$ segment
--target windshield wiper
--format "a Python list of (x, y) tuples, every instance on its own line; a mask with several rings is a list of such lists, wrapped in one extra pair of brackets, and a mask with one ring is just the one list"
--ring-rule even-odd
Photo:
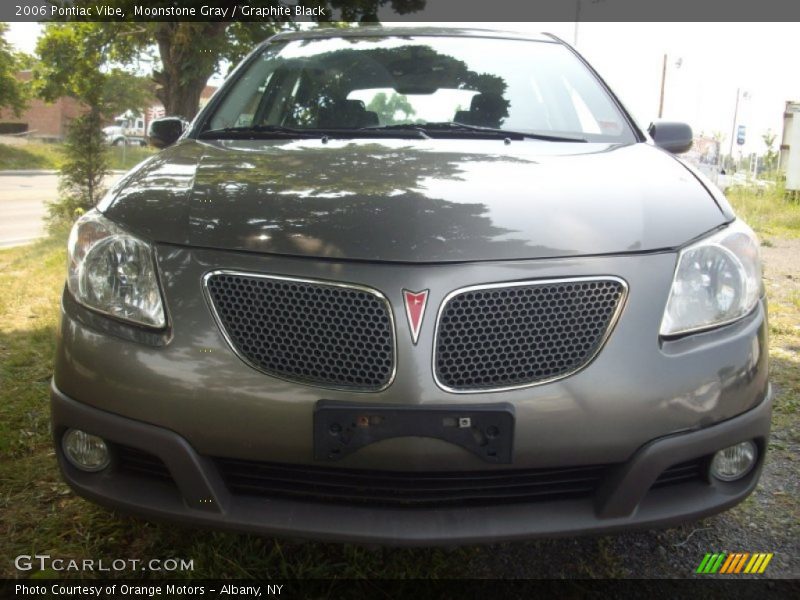
[(278, 137), (299, 138), (309, 138), (320, 137), (323, 133), (314, 133), (288, 127), (271, 125), (231, 127), (207, 130), (200, 133), (198, 137), (201, 139), (241, 139)]
[(428, 139), (430, 138), (425, 130), (424, 125), (412, 124), (397, 124), (393, 125), (382, 125), (362, 127), (358, 129), (361, 131), (370, 132), (404, 132), (416, 134), (418, 137)]
[(473, 132), (502, 137), (521, 139), (525, 138), (558, 142), (577, 142), (584, 143), (588, 140), (581, 138), (508, 130), (453, 122), (430, 122), (419, 124), (404, 124), (373, 127), (364, 129), (380, 130), (411, 129), (420, 131), (428, 135), (443, 132), (461, 134), (459, 133), (469, 134)]
[[(279, 138), (331, 138), (348, 139), (360, 137), (394, 137), (389, 129), (380, 127), (350, 128), (299, 129), (282, 126), (267, 125), (260, 126), (232, 127), (208, 130), (199, 134), (199, 139), (253, 139), (278, 137)], [(424, 131), (416, 127), (397, 127), (397, 132), (407, 134), (417, 138), (428, 138)]]

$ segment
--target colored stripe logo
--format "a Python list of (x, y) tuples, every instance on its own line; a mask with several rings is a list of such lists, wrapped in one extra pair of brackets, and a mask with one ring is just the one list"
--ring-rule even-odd
[(774, 554), (770, 553), (706, 553), (696, 571), (699, 574), (759, 574), (764, 573)]

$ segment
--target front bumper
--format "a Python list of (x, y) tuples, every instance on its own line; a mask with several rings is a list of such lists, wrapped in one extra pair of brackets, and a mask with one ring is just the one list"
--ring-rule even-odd
[[(400, 545), (459, 544), (550, 536), (613, 532), (621, 529), (667, 526), (719, 512), (742, 501), (756, 486), (763, 462), (770, 427), (771, 399), (769, 392), (749, 411), (705, 428), (658, 438), (640, 447), (627, 461), (610, 466), (596, 490), (588, 497), (563, 500), (463, 507), (405, 508), (370, 505), (358, 506), (246, 495), (230, 492), (214, 460), (198, 453), (186, 439), (167, 429), (104, 411), (69, 398), (53, 385), (51, 397), (53, 430), (58, 460), (65, 479), (77, 493), (96, 502), (153, 517), (219, 528), (281, 536)], [(61, 450), (60, 437), (71, 426), (99, 435), (116, 445), (136, 448), (161, 458), (170, 473), (168, 478), (129, 474), (113, 465), (101, 473), (83, 473), (67, 462)], [(760, 450), (757, 467), (741, 480), (728, 483), (700, 478), (671, 485), (652, 487), (662, 473), (673, 465), (704, 457), (743, 440), (755, 440)]]
[[(200, 455), (289, 464), (313, 464), (313, 413), (318, 401), (362, 402), (377, 406), (458, 407), (474, 403), (511, 404), (515, 412), (513, 467), (521, 469), (623, 463), (648, 442), (668, 435), (708, 427), (750, 410), (765, 397), (768, 375), (766, 304), (762, 303), (748, 316), (728, 326), (674, 340), (660, 339), (657, 334), (675, 266), (675, 253), (446, 265), (394, 265), (310, 260), (159, 245), (157, 253), (170, 326), (163, 332), (144, 332), (82, 309), (65, 292), (54, 369), (54, 383), (65, 395), (98, 409), (168, 429), (183, 437)], [(629, 295), (616, 327), (595, 359), (578, 373), (545, 385), (480, 394), (451, 393), (436, 384), (433, 369), (436, 311), (450, 291), (489, 282), (604, 276), (611, 274), (629, 283)], [(253, 369), (232, 351), (206, 302), (202, 282), (205, 274), (218, 268), (352, 283), (373, 288), (387, 296), (396, 316), (396, 377), (383, 392), (358, 392), (291, 383)], [(473, 471), (487, 468), (486, 462), (454, 445), (426, 437), (398, 438), (371, 445), (339, 461), (342, 467), (358, 469), (424, 471)], [(429, 290), (428, 309), (415, 346), (406, 329), (401, 289)]]

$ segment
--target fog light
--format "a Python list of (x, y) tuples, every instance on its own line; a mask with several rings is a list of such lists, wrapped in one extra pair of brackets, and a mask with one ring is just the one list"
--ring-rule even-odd
[(756, 445), (751, 441), (746, 441), (716, 452), (713, 458), (710, 469), (712, 475), (716, 478), (722, 481), (733, 481), (742, 478), (750, 472), (756, 463), (758, 453)]
[(96, 472), (104, 469), (110, 464), (110, 455), (105, 441), (101, 438), (77, 429), (69, 429), (62, 438), (62, 447), (65, 455), (70, 463), (77, 468), (85, 471)]

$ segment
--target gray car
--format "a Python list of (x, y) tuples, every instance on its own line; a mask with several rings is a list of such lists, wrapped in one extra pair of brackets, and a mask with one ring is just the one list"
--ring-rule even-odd
[(64, 477), (76, 492), (94, 501), (156, 518), (272, 535), (394, 544), (452, 544), (666, 526), (716, 513), (741, 502), (758, 484), (770, 427), (766, 310), (757, 239), (714, 186), (674, 156), (692, 145), (688, 126), (661, 121), (643, 132), (589, 64), (558, 38), (471, 30), (358, 28), (279, 34), (253, 50), (189, 126), (176, 117), (159, 120), (151, 127), (151, 141), (166, 148), (128, 173), (72, 230), (52, 393), (52, 422), (56, 452)]

